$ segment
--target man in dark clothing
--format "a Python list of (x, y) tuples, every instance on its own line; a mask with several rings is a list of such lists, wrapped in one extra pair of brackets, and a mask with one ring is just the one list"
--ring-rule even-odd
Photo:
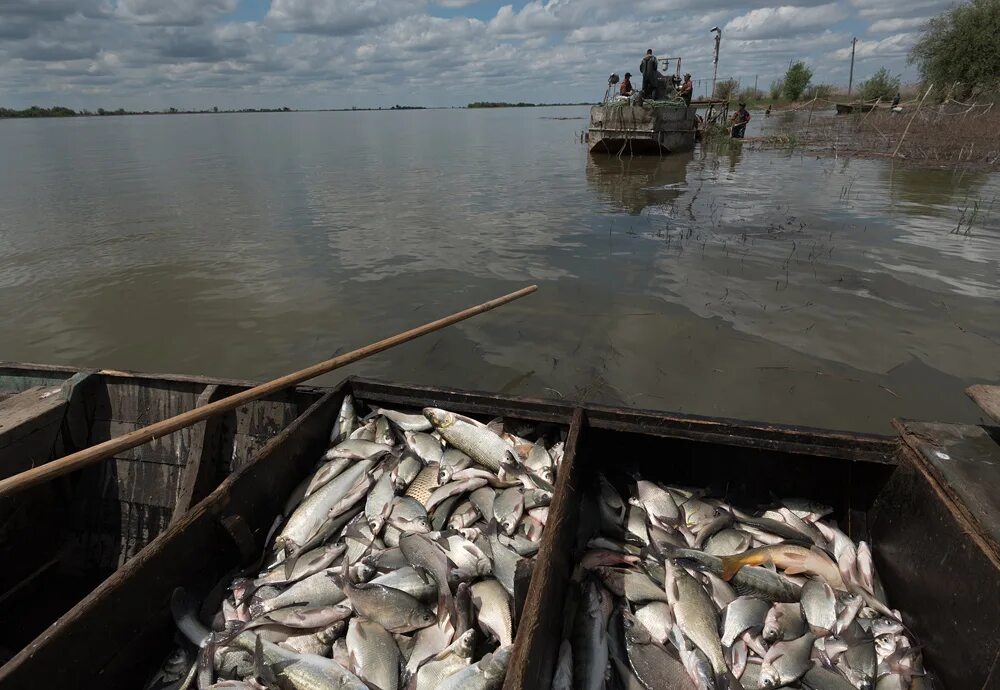
[(693, 92), (693, 83), (691, 79), (691, 75), (688, 73), (684, 75), (684, 81), (680, 88), (680, 95), (684, 100), (688, 106), (690, 106)]
[(646, 98), (652, 98), (656, 87), (657, 76), (657, 60), (653, 54), (652, 49), (648, 49), (645, 56), (641, 61), (640, 70), (643, 79), (642, 86), (643, 96)]
[(634, 90), (632, 85), (630, 79), (632, 75), (630, 73), (626, 72), (623, 80), (620, 86), (620, 96), (631, 96)]
[(748, 111), (747, 111), (745, 103), (739, 103), (739, 109), (733, 117), (732, 138), (744, 138), (747, 124), (752, 119)]

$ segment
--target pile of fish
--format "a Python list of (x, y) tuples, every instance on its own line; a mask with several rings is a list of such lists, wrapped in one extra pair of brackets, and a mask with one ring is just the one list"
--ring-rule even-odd
[(759, 515), (693, 491), (630, 478), (620, 482), (628, 499), (602, 475), (599, 500), (600, 534), (589, 540), (568, 595), (566, 625), (553, 682), (554, 690), (611, 688), (658, 689), (807, 688), (811, 690), (913, 690), (932, 687), (923, 671), (921, 655), (896, 611), (889, 608), (866, 542), (855, 543), (827, 518), (832, 509), (801, 501), (785, 500)]
[(487, 424), (433, 407), (414, 413), (378, 408), (362, 419), (349, 396), (342, 406), (332, 432), (331, 445), (315, 471), (295, 491), (286, 504), (285, 519), (276, 524), (259, 569), (232, 582), (210, 630), (199, 623), (192, 602), (179, 590), (172, 603), (179, 629), (200, 651), (188, 681), (200, 688), (276, 688), (302, 690), (369, 687), (374, 690), (467, 688), (485, 690), (502, 686), (512, 648), (515, 590), (525, 586), (526, 561), (535, 557), (545, 524), (564, 443), (559, 429), (522, 428), (499, 420)]

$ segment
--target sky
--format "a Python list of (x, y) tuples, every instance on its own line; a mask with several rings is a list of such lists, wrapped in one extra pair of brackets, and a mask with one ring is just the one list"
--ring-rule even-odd
[(723, 30), (718, 78), (738, 78), (742, 85), (764, 88), (784, 73), (791, 60), (804, 60), (814, 71), (814, 82), (847, 86), (852, 36), (858, 38), (855, 84), (884, 65), (908, 82), (917, 79), (905, 56), (928, 19), (947, 9), (953, 0), (784, 0), (651, 0), (538, 0), (509, 3), (475, 0), (0, 0), (0, 107), (63, 106), (74, 108), (178, 109), (271, 107), (322, 108), (406, 105), (453, 106), (475, 101), (592, 102), (602, 98), (610, 73), (635, 72), (647, 47), (661, 57), (680, 57), (695, 79), (711, 79), (714, 25)]

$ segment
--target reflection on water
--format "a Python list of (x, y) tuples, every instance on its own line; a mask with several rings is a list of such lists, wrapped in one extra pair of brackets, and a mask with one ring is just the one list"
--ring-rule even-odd
[[(350, 371), (400, 380), (825, 426), (886, 431), (893, 415), (975, 421), (979, 414), (960, 392), (971, 381), (1000, 379), (1000, 223), (989, 207), (1000, 191), (996, 175), (914, 170), (885, 162), (820, 158), (726, 142), (687, 155), (630, 159), (590, 156), (578, 142), (579, 121), (547, 119), (587, 113), (571, 108), (550, 110), (438, 111), (151, 117), (2, 123), (0, 173), (0, 358), (256, 378), (273, 376), (534, 281), (542, 288), (530, 298), (354, 366)], [(962, 213), (978, 200), (981, 208), (971, 226), (954, 233)]]

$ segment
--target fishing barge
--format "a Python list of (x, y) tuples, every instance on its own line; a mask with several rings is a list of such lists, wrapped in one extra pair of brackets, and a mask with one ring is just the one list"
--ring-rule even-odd
[[(47, 688), (134, 688), (142, 685), (171, 649), (174, 632), (169, 603), (174, 588), (181, 586), (204, 598), (260, 553), (272, 523), (292, 489), (313, 469), (315, 458), (324, 452), (343, 397), (350, 393), (360, 405), (418, 409), (432, 405), (487, 420), (495, 417), (563, 425), (568, 433), (548, 521), (520, 613), (505, 689), (549, 687), (560, 638), (564, 590), (573, 566), (582, 510), (595, 490), (594, 474), (604, 466), (632, 467), (648, 477), (693, 486), (750, 503), (768, 501), (773, 495), (792, 495), (829, 504), (839, 525), (854, 539), (868, 539), (893, 603), (906, 613), (905, 622), (921, 640), (926, 661), (948, 688), (987, 688), (1000, 672), (1000, 523), (995, 496), (1000, 476), (996, 429), (898, 422), (901, 438), (512, 397), (350, 378), (331, 390), (296, 390), (287, 405), (311, 404), (244, 462), (232, 465), (233, 473), (192, 509), (170, 521), (166, 529), (0, 669), (0, 687), (33, 689), (43, 677)], [(136, 388), (183, 388), (191, 406), (208, 385), (232, 385), (178, 377), (140, 377), (106, 372), (102, 375)], [(29, 610), (5, 618), (10, 628), (23, 625)], [(74, 496), (79, 486), (63, 487), (64, 496)], [(9, 382), (16, 366), (3, 369)], [(129, 484), (115, 484), (117, 491), (128, 491)]]
[(591, 153), (618, 155), (662, 154), (693, 150), (697, 133), (696, 118), (696, 109), (688, 106), (681, 100), (666, 102), (647, 102), (640, 104), (625, 102), (612, 102), (591, 107), (588, 141)]

